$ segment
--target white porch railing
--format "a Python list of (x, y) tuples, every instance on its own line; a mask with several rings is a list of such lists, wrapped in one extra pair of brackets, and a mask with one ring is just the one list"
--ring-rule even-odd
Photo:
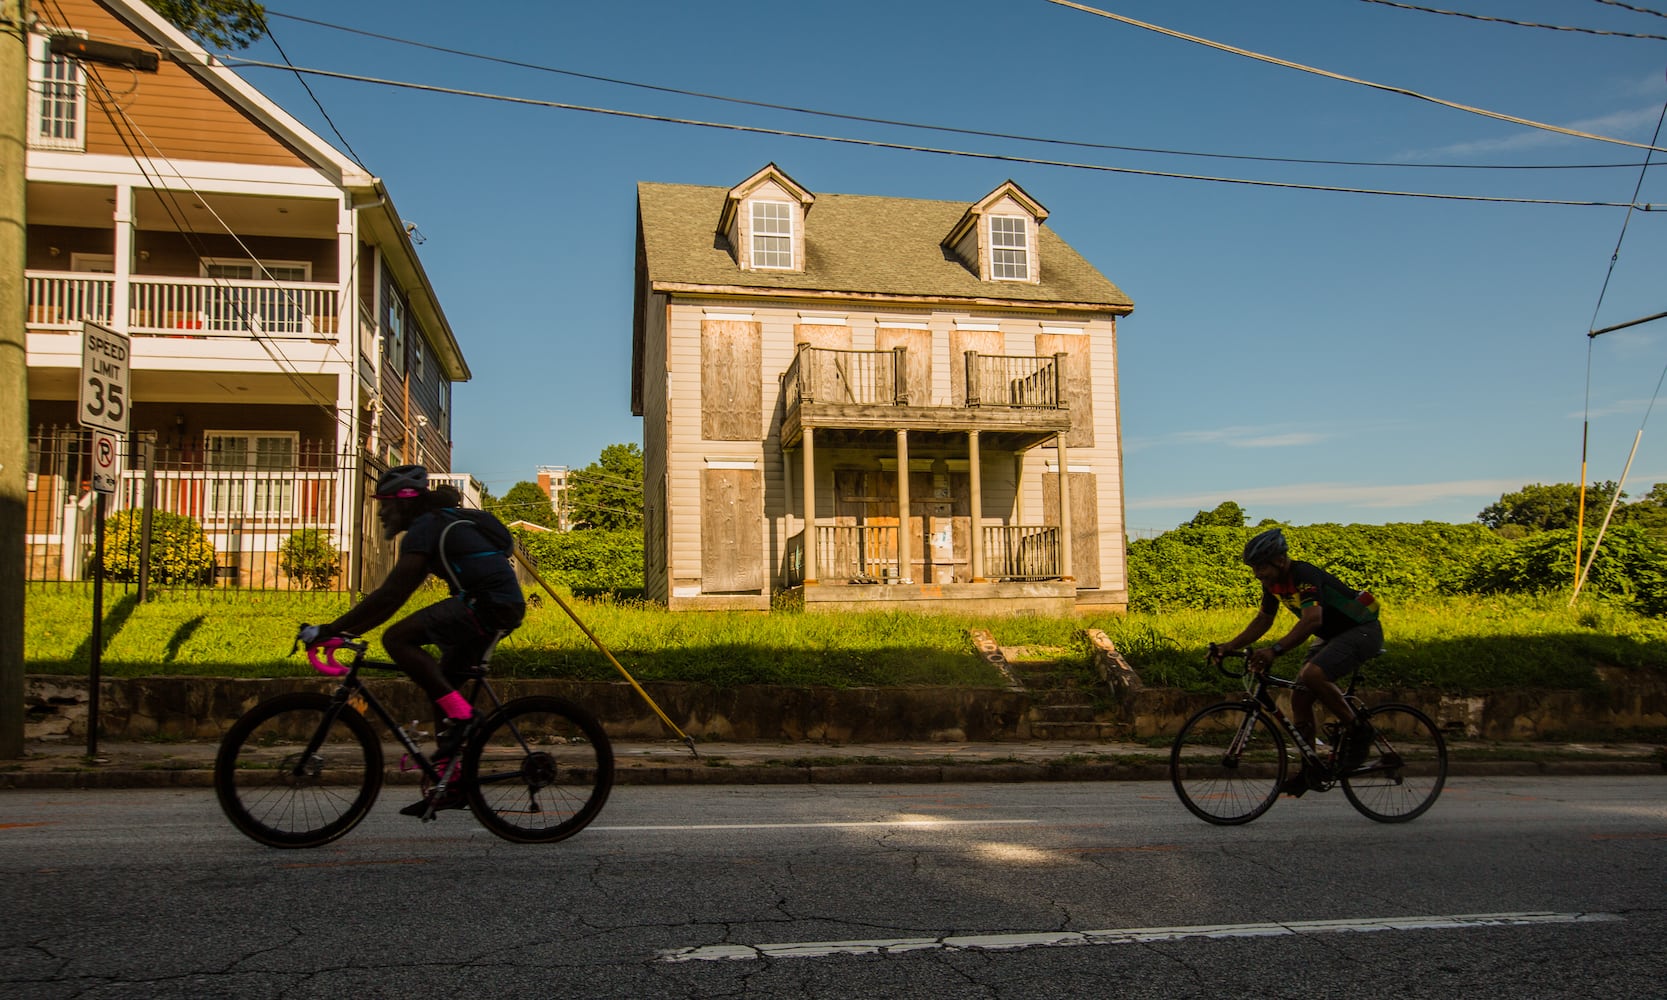
[[(128, 333), (133, 334), (195, 337), (238, 336), (332, 338), (336, 337), (338, 288), (329, 284), (143, 276), (133, 276), (129, 283)], [(27, 271), (27, 324), (33, 328), (75, 330), (84, 320), (112, 326), (117, 281), (111, 275), (37, 271)]]

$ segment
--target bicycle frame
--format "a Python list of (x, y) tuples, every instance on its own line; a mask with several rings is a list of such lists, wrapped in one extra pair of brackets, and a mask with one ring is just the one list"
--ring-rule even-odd
[[(331, 727), (345, 708), (350, 706), (366, 715), (360, 706), (367, 706), (399, 742), (427, 779), (435, 783), (435, 791), (443, 794), (453, 774), (441, 775), (410, 734), (374, 695), (359, 676), (359, 671), (365, 668), (403, 673), (395, 664), (364, 659), (369, 644), (361, 639), (345, 643), (340, 648), (350, 650), (353, 654), (332, 697), (331, 704), (297, 764), (296, 774), (300, 775), (304, 762), (318, 751)], [(484, 667), (476, 666), (468, 670), (468, 679), (473, 682), (468, 695), (469, 704), (477, 705), (481, 691), (485, 692), (491, 704), (488, 714), (502, 708), (503, 703), (486, 678)], [(447, 769), (455, 774), (456, 767)]]
[[(1309, 773), (1321, 778), (1326, 789), (1336, 780), (1335, 762), (1338, 749), (1337, 742), (1333, 740), (1328, 757), (1322, 758), (1317, 747), (1301, 733), (1287, 717), (1269, 692), (1269, 688), (1294, 691), (1304, 688), (1299, 682), (1275, 676), (1269, 672), (1253, 673), (1248, 668), (1249, 649), (1233, 655), (1245, 658), (1246, 668), (1240, 676), (1245, 680), (1245, 704), (1255, 706), (1259, 713), (1279, 728), (1297, 749)], [(1230, 743), (1229, 752), (1234, 755), (1242, 753), (1249, 738), (1254, 716), (1247, 716), (1246, 721)], [(1358, 669), (1350, 676), (1347, 687), (1343, 691), (1343, 697), (1356, 712), (1364, 712), (1365, 706), (1354, 694), (1359, 675)]]

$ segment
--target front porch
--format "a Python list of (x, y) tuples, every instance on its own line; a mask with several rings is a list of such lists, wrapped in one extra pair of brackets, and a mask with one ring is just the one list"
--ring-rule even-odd
[(903, 611), (976, 616), (1005, 616), (1025, 614), (1058, 617), (1073, 614), (1077, 605), (1077, 589), (1074, 582), (1061, 580), (971, 583), (903, 584), (864, 586), (798, 586), (785, 591), (784, 600), (802, 604), (803, 611), (816, 613), (883, 611)]

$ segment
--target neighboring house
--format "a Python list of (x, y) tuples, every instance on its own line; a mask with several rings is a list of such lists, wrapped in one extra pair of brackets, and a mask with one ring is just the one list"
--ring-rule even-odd
[[(149, 475), (152, 506), (200, 519), (216, 549), (222, 581), (281, 586), (272, 552), (301, 527), (327, 529), (344, 554), (343, 581), (357, 587), (381, 543), (365, 514), (365, 479), (384, 465), (418, 461), (439, 472), (451, 468), (452, 384), (470, 373), (403, 223), (380, 181), (311, 132), (138, 0), (61, 0), (34, 7), (27, 169), (27, 341), (32, 452), (30, 516), (31, 575), (72, 579), (81, 569), (72, 553), (86, 496), (85, 436), (76, 425), (82, 322), (96, 323), (132, 336), (131, 440), (155, 442), (133, 454), (114, 507), (140, 506)], [(59, 32), (159, 50), (162, 62), (156, 74), (104, 67), (49, 53), (49, 39)]]
[(1046, 226), (1047, 209), (1010, 180), (972, 203), (812, 193), (772, 164), (732, 188), (639, 184), (632, 410), (645, 418), (645, 594), (674, 608), (768, 608), (779, 591), (802, 596), (806, 609), (896, 607), (988, 613), (1127, 606), (1123, 494), (1116, 364), (1116, 319), (1132, 311), (1132, 301)]

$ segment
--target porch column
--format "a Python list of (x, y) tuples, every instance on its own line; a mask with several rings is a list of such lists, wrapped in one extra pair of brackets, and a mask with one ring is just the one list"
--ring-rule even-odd
[(981, 476), (980, 433), (977, 429), (968, 431), (969, 443), (970, 516), (970, 554), (972, 583), (986, 582), (984, 577), (981, 514)]
[(802, 439), (803, 512), (804, 560), (804, 586), (817, 584), (815, 513), (815, 491), (813, 427), (803, 426)]
[(129, 332), (131, 313), (131, 281), (135, 251), (134, 243), (133, 188), (123, 183), (115, 188), (116, 203), (113, 214), (114, 232), (114, 274), (109, 324), (112, 329), (125, 334)]
[(1056, 446), (1059, 474), (1058, 478), (1061, 542), (1060, 550), (1062, 580), (1067, 581), (1074, 581), (1072, 541), (1072, 527), (1067, 448), (1063, 430), (1056, 436)]
[(899, 511), (899, 535), (897, 548), (899, 565), (898, 570), (898, 583), (912, 583), (912, 556), (910, 540), (910, 504), (908, 442), (906, 429), (897, 430), (898, 499)]
[(353, 530), (364, 507), (361, 495), (363, 483), (361, 438), (363, 434), (360, 382), (361, 332), (358, 323), (356, 268), (356, 214), (351, 207), (351, 196), (346, 194), (338, 206), (337, 238), (338, 246), (337, 310), (334, 319), (334, 342), (345, 367), (338, 380), (338, 442), (335, 453), (338, 530), (336, 536), (346, 559), (346, 580), (360, 580), (361, 550), (359, 532)]

